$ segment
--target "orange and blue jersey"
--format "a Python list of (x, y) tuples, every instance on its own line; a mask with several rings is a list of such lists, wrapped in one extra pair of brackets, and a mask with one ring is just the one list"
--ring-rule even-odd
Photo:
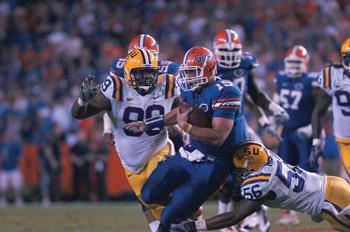
[[(179, 65), (173, 62), (169, 61), (161, 60), (162, 61), (158, 61), (159, 73), (160, 74), (175, 74), (178, 72), (179, 66)], [(121, 78), (124, 78), (124, 67), (125, 59), (121, 58), (114, 60), (110, 69), (110, 72), (109, 72), (111, 76), (117, 76)]]
[(190, 151), (196, 149), (203, 153), (205, 155), (224, 156), (232, 154), (232, 149), (237, 145), (247, 139), (247, 126), (241, 110), (241, 102), (242, 94), (237, 86), (231, 82), (226, 80), (217, 79), (214, 83), (202, 89), (200, 93), (193, 91), (181, 91), (181, 97), (183, 101), (192, 106), (196, 106), (203, 110), (211, 121), (215, 117), (234, 120), (234, 126), (224, 144), (220, 147), (215, 147), (201, 142), (190, 136), (190, 144), (185, 148)]

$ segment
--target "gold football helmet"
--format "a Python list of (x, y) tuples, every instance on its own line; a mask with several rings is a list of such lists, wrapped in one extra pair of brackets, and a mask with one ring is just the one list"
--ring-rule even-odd
[(347, 38), (343, 43), (341, 47), (341, 59), (343, 67), (347, 70), (350, 70), (350, 38)]
[(135, 88), (136, 91), (143, 96), (150, 93), (154, 89), (157, 82), (158, 72), (158, 60), (153, 53), (145, 49), (135, 49), (128, 53), (124, 67), (124, 71), (125, 77), (130, 87)]
[(264, 146), (264, 145), (258, 142), (251, 140), (250, 140), (243, 143), (234, 151), (233, 156), (233, 163), (236, 168), (239, 169), (243, 170), (247, 172), (253, 172), (258, 170), (268, 163), (269, 157), (267, 150)]

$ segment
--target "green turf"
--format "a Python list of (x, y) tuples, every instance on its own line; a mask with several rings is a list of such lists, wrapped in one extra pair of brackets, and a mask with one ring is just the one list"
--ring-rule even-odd
[[(117, 232), (149, 232), (148, 228), (144, 218), (136, 203), (130, 203), (125, 202), (121, 203), (98, 203), (94, 204), (74, 203), (55, 204), (48, 208), (43, 208), (39, 205), (29, 205), (23, 208), (19, 209), (11, 207), (0, 210), (0, 231), (9, 232), (35, 231), (56, 232), (67, 231), (98, 232), (110, 231)], [(291, 231), (331, 231), (326, 223), (316, 224), (311, 221), (309, 217), (301, 216), (302, 222), (299, 226), (283, 227), (273, 224), (279, 214), (280, 210), (270, 210), (269, 213), (273, 226), (271, 231), (275, 232), (280, 231), (286, 232)], [(212, 201), (204, 205), (205, 215), (203, 216), (207, 217), (215, 214), (216, 210), (216, 203)]]

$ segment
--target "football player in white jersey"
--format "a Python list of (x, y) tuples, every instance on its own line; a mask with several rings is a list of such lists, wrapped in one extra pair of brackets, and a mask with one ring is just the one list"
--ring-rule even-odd
[(172, 232), (188, 232), (214, 230), (227, 227), (236, 224), (245, 217), (260, 208), (261, 204), (274, 208), (279, 208), (290, 209), (310, 215), (315, 222), (328, 221), (333, 229), (341, 231), (350, 231), (350, 185), (344, 180), (338, 177), (332, 176), (324, 176), (314, 173), (308, 172), (298, 167), (288, 165), (274, 153), (268, 150), (260, 143), (253, 141), (247, 141), (238, 147), (233, 156), (233, 163), (236, 168), (236, 174), (242, 177), (238, 188), (241, 199), (234, 205), (234, 209), (230, 212), (217, 215), (207, 220), (189, 221), (185, 221), (181, 223), (172, 225)]
[(350, 178), (350, 37), (343, 42), (341, 49), (341, 64), (331, 65), (323, 69), (319, 77), (319, 85), (324, 91), (317, 98), (312, 120), (313, 138), (313, 146), (309, 162), (312, 165), (317, 166), (317, 158), (322, 155), (320, 138), (321, 134), (323, 118), (331, 102), (332, 103), (333, 115), (333, 120), (334, 133), (342, 158), (343, 164), (348, 175)]
[[(168, 137), (167, 131), (162, 122), (164, 115), (171, 110), (172, 105), (176, 102), (176, 97), (178, 94), (178, 90), (175, 84), (175, 79), (173, 75), (168, 74), (158, 75), (158, 59), (149, 51), (145, 49), (134, 49), (128, 55), (124, 66), (125, 80), (116, 76), (108, 76), (101, 86), (100, 90), (92, 85), (93, 78), (89, 77), (84, 80), (79, 99), (74, 102), (71, 111), (74, 118), (81, 119), (86, 118), (97, 114), (100, 112), (107, 111), (113, 124), (112, 130), (115, 140), (115, 146), (130, 184), (139, 201), (145, 205), (140, 198), (140, 191), (148, 177), (157, 166), (158, 162), (168, 155), (172, 154), (173, 146)], [(138, 133), (132, 130), (128, 130), (124, 128), (125, 124), (134, 121), (146, 121), (150, 130), (144, 133)], [(162, 207), (156, 205), (148, 206), (156, 218), (160, 217)], [(159, 227), (156, 221), (154, 225), (150, 225), (152, 231), (154, 231)]]

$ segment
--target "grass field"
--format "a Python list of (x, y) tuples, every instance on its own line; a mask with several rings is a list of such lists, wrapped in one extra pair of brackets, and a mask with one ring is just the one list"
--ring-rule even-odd
[[(52, 231), (57, 232), (79, 231), (86, 232), (149, 232), (148, 228), (144, 218), (136, 203), (130, 202), (122, 202), (120, 203), (92, 203), (88, 204), (82, 203), (70, 203), (56, 204), (47, 208), (43, 208), (39, 205), (29, 205), (23, 208), (19, 209), (11, 207), (4, 209), (0, 209), (0, 231), (8, 232), (18, 232), (26, 231), (30, 232), (43, 231), (48, 232)], [(269, 212), (273, 232), (281, 231), (285, 232), (308, 231), (320, 232), (328, 231), (332, 231), (326, 223), (316, 224), (311, 221), (309, 217), (300, 215), (302, 221), (300, 225), (294, 226), (282, 227), (274, 223), (279, 214), (280, 210), (274, 210), (270, 209)], [(204, 205), (205, 217), (214, 215), (216, 211), (216, 203), (213, 201)]]

